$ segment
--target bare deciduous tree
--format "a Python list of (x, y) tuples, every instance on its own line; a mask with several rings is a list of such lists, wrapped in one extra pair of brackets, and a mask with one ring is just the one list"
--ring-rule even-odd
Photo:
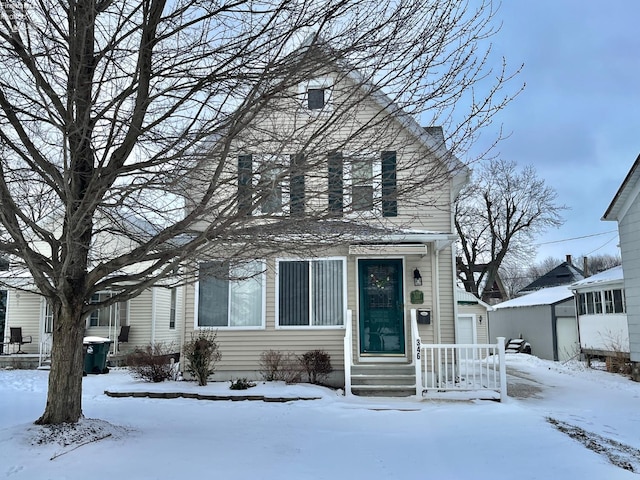
[(525, 258), (532, 258), (536, 252), (533, 243), (534, 236), (547, 228), (560, 226), (562, 222), (560, 214), (566, 207), (556, 204), (556, 192), (539, 179), (533, 167), (527, 166), (519, 170), (515, 162), (493, 159), (477, 172), (474, 180), (463, 189), (456, 202), (455, 211), (455, 223), (457, 232), (460, 237), (460, 252), (462, 256), (458, 264), (458, 277), (464, 284), (466, 289), (488, 301), (487, 292), (482, 291), (483, 285), (492, 285), (500, 268), (508, 257), (513, 261)]
[[(11, 258), (13, 269), (26, 268), (39, 292), (47, 299), (54, 314), (52, 359), (46, 408), (38, 424), (76, 422), (81, 416), (82, 341), (85, 319), (92, 310), (133, 298), (161, 278), (180, 273), (185, 262), (204, 255), (240, 257), (248, 251), (276, 252), (293, 247), (276, 236), (288, 228), (310, 233), (314, 243), (354, 230), (347, 221), (336, 222), (343, 228), (316, 228), (317, 221), (335, 219), (335, 208), (318, 208), (313, 199), (333, 194), (329, 186), (317, 181), (317, 191), (305, 190), (304, 177), (313, 175), (320, 163), (321, 140), (335, 135), (333, 148), (351, 144), (356, 158), (372, 136), (389, 141), (396, 134), (385, 119), (389, 114), (420, 116), (428, 125), (444, 125), (450, 152), (459, 154), (510, 98), (500, 91), (508, 79), (505, 71), (493, 72), (494, 82), (481, 95), (477, 81), (490, 77), (485, 61), (495, 12), (490, 2), (473, 7), (454, 0), (415, 0), (408, 2), (360, 0), (167, 1), (46, 0), (25, 3), (1, 2), (0, 11), (0, 222), (3, 228), (0, 251)], [(344, 80), (358, 88), (337, 92), (331, 115), (308, 115), (303, 124), (278, 125), (279, 109), (300, 107), (299, 84), (334, 70), (339, 65)], [(448, 179), (454, 164), (430, 168), (417, 157), (394, 192), (398, 199), (410, 192), (434, 190)], [(263, 171), (253, 172), (244, 195), (238, 144), (272, 154)], [(362, 123), (356, 121), (365, 96), (383, 105), (375, 119)], [(293, 141), (306, 155), (280, 161)], [(89, 304), (93, 293), (108, 290), (115, 293), (98, 304)], [(291, 215), (274, 214), (273, 201), (283, 202)], [(288, 197), (275, 188), (284, 177), (290, 178)], [(359, 211), (360, 204), (344, 200), (343, 212)], [(259, 217), (260, 225), (247, 221), (247, 216)], [(240, 169), (240, 186), (231, 173)]]

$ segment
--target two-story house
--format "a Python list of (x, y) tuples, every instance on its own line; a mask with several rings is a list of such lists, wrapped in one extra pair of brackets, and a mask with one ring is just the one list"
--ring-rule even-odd
[[(445, 148), (441, 128), (424, 128), (356, 73), (330, 62), (276, 100), (275, 105), (252, 118), (229, 147), (224, 165), (230, 178), (218, 194), (236, 198), (235, 208), (245, 216), (247, 224), (262, 226), (253, 232), (279, 237), (273, 253), (246, 242), (245, 260), (236, 265), (220, 252), (198, 262), (197, 281), (185, 291), (185, 340), (202, 329), (216, 329), (222, 357), (216, 368), (216, 380), (244, 377), (259, 379), (261, 353), (271, 350), (300, 354), (317, 348), (329, 353), (334, 370), (329, 382), (339, 387), (352, 382), (354, 392), (374, 391), (415, 393), (411, 320), (420, 312), (418, 330), (423, 343), (454, 343), (456, 339), (456, 316), (454, 231), (451, 205), (470, 174), (467, 168)], [(202, 176), (218, 175), (220, 160), (214, 147), (210, 169), (204, 161)], [(273, 221), (286, 217), (296, 220), (288, 230), (269, 232)]]

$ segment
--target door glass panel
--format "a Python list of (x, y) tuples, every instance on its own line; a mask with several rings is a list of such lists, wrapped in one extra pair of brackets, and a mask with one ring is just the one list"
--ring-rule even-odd
[(372, 354), (404, 354), (405, 349), (404, 340), (404, 320), (402, 298), (402, 260), (361, 260), (359, 266), (360, 282), (359, 280), (360, 298), (359, 312), (360, 318), (360, 339), (361, 353)]

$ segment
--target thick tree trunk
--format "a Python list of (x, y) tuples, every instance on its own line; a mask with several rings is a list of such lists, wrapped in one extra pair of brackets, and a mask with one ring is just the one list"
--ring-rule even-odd
[(54, 310), (54, 325), (52, 350), (51, 367), (49, 375), (47, 403), (43, 415), (34, 423), (44, 424), (76, 423), (82, 416), (83, 343), (84, 329), (81, 306), (69, 311), (59, 308)]

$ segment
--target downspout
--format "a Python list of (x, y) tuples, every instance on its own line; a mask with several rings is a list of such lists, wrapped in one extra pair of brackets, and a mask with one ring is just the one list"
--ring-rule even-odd
[[(453, 299), (454, 333), (455, 337), (454, 339), (454, 343), (458, 343), (458, 294), (457, 281), (456, 258), (456, 248), (454, 242), (451, 249), (452, 263), (452, 275)], [(476, 318), (474, 314), (473, 323), (473, 330), (476, 331)], [(487, 343), (491, 343), (488, 337), (487, 339)], [(475, 339), (477, 343), (477, 332), (476, 334)], [(488, 317), (487, 320), (488, 323)]]
[(434, 253), (432, 259), (432, 280), (434, 288), (433, 289), (433, 297), (434, 313), (433, 317), (435, 330), (435, 344), (440, 344), (441, 342), (440, 308), (440, 290), (439, 267), (439, 251), (437, 242), (433, 242), (433, 249)]

